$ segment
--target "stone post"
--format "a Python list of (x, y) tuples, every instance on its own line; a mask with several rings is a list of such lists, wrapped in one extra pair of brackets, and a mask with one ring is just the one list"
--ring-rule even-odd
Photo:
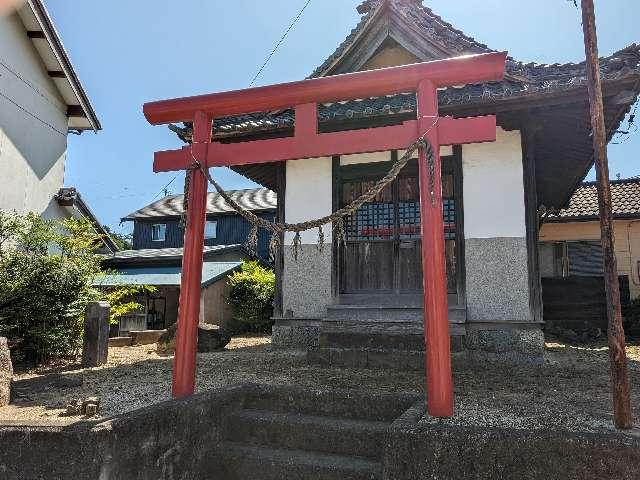
[(83, 342), (82, 363), (83, 367), (94, 367), (99, 366), (107, 362), (108, 350), (109, 328), (110, 307), (107, 302), (92, 302), (87, 305), (85, 313), (84, 335)]
[(10, 401), (10, 387), (13, 373), (12, 364), (10, 356), (10, 352), (8, 346), (7, 338), (3, 337), (0, 337), (0, 407), (8, 405)]

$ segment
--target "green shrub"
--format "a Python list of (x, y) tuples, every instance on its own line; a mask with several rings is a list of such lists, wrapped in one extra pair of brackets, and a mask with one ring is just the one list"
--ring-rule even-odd
[(244, 261), (241, 270), (233, 273), (229, 277), (230, 294), (229, 301), (234, 310), (234, 320), (237, 324), (237, 328), (231, 328), (236, 333), (243, 331), (262, 333), (269, 332), (273, 323), (271, 318), (273, 314), (273, 302), (275, 286), (275, 275), (273, 271), (262, 266), (257, 261)]
[[(0, 211), (0, 336), (5, 336), (9, 339), (14, 360), (20, 362), (41, 363), (52, 358), (69, 357), (78, 354), (82, 344), (84, 312), (88, 302), (109, 299), (109, 294), (98, 289), (94, 285), (97, 279), (104, 274), (101, 267), (101, 256), (96, 253), (101, 238), (88, 220), (67, 219), (60, 222), (45, 220), (35, 214), (19, 215)], [(139, 308), (135, 303), (118, 303), (125, 295), (117, 295), (110, 297), (115, 301), (112, 307), (115, 313), (121, 315), (128, 309)]]

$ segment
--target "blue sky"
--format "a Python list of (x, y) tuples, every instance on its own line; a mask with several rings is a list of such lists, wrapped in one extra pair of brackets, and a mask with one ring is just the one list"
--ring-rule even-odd
[[(142, 116), (142, 105), (147, 101), (247, 87), (257, 70), (305, 0), (236, 0), (232, 1), (212, 0), (120, 0), (98, 1), (45, 0), (80, 77), (102, 122), (103, 130), (97, 134), (70, 135), (65, 184), (78, 188), (102, 222), (121, 232), (131, 231), (131, 224), (118, 225), (121, 217), (149, 203), (175, 175), (170, 173), (156, 174), (152, 173), (152, 153), (156, 150), (178, 147), (180, 143), (167, 127), (151, 127)], [(579, 11), (568, 0), (482, 0), (426, 0), (425, 4), (454, 25), (494, 49), (506, 50), (517, 59), (545, 63), (580, 61), (584, 58)], [(362, 0), (312, 0), (305, 13), (257, 81), (257, 85), (302, 79), (328, 56), (356, 24), (359, 18), (355, 8)], [(637, 28), (640, 6), (637, 0), (602, 0), (597, 2), (598, 28), (601, 56), (640, 40)], [(609, 149), (611, 173), (631, 176), (640, 174), (637, 159), (640, 148), (640, 134), (634, 134), (621, 145), (611, 145)], [(216, 174), (225, 188), (244, 188), (252, 186), (251, 182), (230, 171), (216, 169)], [(182, 191), (183, 177), (179, 176), (168, 189), (175, 194)]]

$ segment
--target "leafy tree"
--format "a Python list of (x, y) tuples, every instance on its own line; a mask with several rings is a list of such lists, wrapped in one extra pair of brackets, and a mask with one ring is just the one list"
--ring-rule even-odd
[[(88, 220), (67, 219), (60, 221), (46, 220), (35, 214), (20, 215), (0, 211), (0, 336), (8, 336), (15, 361), (42, 362), (51, 358), (78, 355), (82, 340), (84, 310), (89, 301), (114, 299), (112, 307), (116, 317), (141, 307), (134, 302), (127, 301), (127, 296), (117, 289), (109, 293), (95, 287), (97, 280), (104, 275), (101, 265), (101, 256), (96, 253), (101, 236), (97, 234)], [(131, 287), (122, 287), (125, 292), (131, 293)]]
[(234, 319), (239, 325), (238, 331), (269, 332), (272, 325), (273, 305), (275, 286), (275, 275), (273, 271), (264, 267), (256, 261), (244, 261), (241, 270), (233, 273), (229, 277), (230, 294), (229, 301), (234, 308)]

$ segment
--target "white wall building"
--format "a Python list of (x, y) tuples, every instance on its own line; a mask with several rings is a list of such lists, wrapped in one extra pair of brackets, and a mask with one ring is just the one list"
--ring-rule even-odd
[(99, 131), (101, 125), (77, 76), (55, 28), (41, 0), (26, 1), (15, 13), (0, 18), (0, 210), (21, 212), (35, 212), (49, 218), (58, 218), (78, 214), (69, 206), (63, 206), (54, 198), (63, 186), (68, 132)]

